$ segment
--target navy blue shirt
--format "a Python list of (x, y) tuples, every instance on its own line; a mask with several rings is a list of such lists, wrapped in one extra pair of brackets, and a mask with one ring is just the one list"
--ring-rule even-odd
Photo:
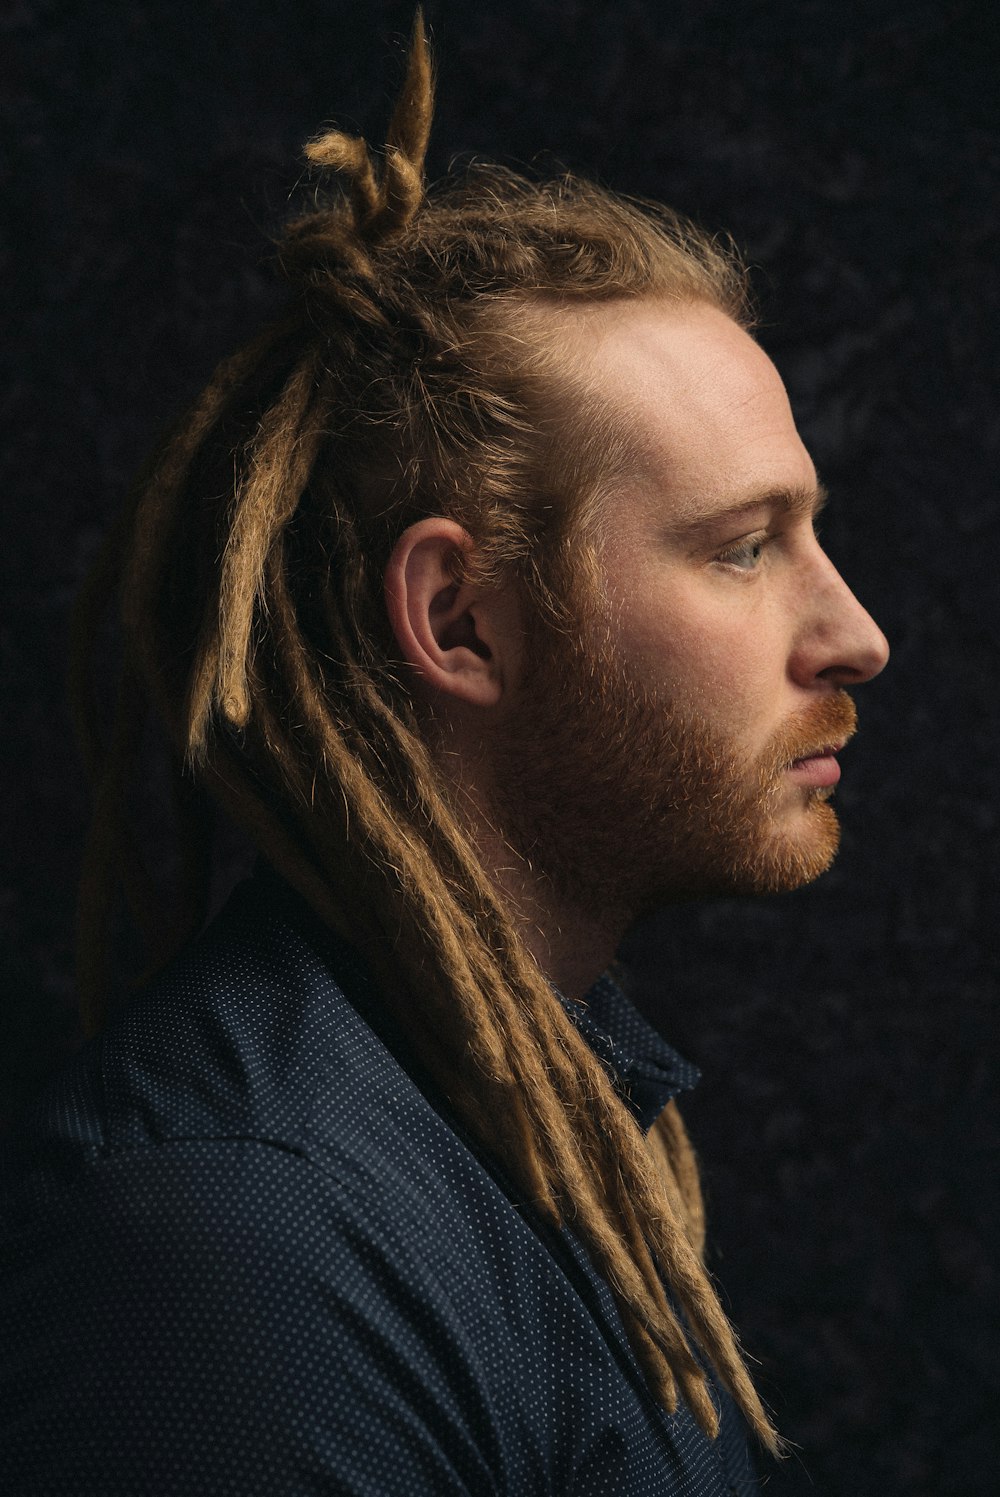
[[(257, 876), (240, 887), (207, 933), (80, 1052), (26, 1113), (4, 1151), (0, 1237), (0, 1490), (29, 1497), (348, 1494), (352, 1497), (571, 1494), (575, 1497), (711, 1497), (755, 1492), (743, 1422), (728, 1397), (712, 1383), (723, 1424), (717, 1441), (707, 1440), (682, 1404), (671, 1418), (650, 1397), (609, 1291), (571, 1231), (550, 1229), (465, 1134), (388, 1027), (358, 956), (323, 930), (301, 901), (272, 875)], [(696, 1082), (698, 1073), (649, 1028), (608, 976), (569, 1011), (647, 1128), (670, 1097)]]

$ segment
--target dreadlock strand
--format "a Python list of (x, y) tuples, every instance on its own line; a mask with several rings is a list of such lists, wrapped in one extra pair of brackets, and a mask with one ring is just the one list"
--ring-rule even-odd
[[(298, 319), (287, 316), (268, 328), (237, 353), (221, 361), (204, 392), (165, 444), (159, 462), (139, 493), (123, 580), (123, 619), (127, 637), (141, 649), (149, 637), (146, 621), (147, 610), (159, 592), (160, 574), (168, 559), (170, 530), (184, 499), (184, 480), (201, 445), (216, 430), (223, 412), (238, 396), (247, 375), (261, 364), (263, 355), (288, 334)], [(153, 657), (148, 663), (155, 671), (159, 664)]]
[(388, 126), (386, 139), (388, 147), (397, 149), (410, 160), (418, 171), (422, 170), (429, 142), (434, 100), (433, 64), (427, 39), (422, 5), (417, 6), (411, 31), (406, 74)]
[(423, 195), (423, 173), (433, 111), (433, 70), (425, 31), (422, 7), (417, 7), (411, 34), (406, 75), (387, 130), (385, 158), (378, 204), (373, 214), (361, 227), (368, 234), (383, 238), (404, 228), (416, 212)]
[[(208, 742), (209, 723), (215, 705), (216, 689), (220, 671), (221, 650), (218, 632), (209, 625), (203, 625), (192, 668), (184, 710), (185, 738), (184, 746), (185, 760), (193, 769), (205, 758)], [(218, 601), (213, 599), (212, 613), (218, 615)]]
[[(348, 180), (355, 228), (377, 208), (379, 199), (378, 188), (367, 143), (362, 139), (334, 130), (317, 137), (306, 145), (304, 153), (312, 165), (323, 170), (345, 176)], [(304, 227), (308, 227), (310, 219), (304, 220)]]
[(675, 1100), (671, 1099), (654, 1122), (647, 1136), (647, 1146), (654, 1160), (654, 1164), (661, 1176), (665, 1173), (676, 1185), (692, 1244), (700, 1259), (704, 1257), (706, 1229), (704, 1202), (699, 1179), (697, 1159)]
[(311, 354), (291, 376), (280, 398), (262, 420), (251, 459), (251, 476), (238, 492), (229, 539), (223, 559), (219, 604), (220, 622), (217, 697), (225, 717), (236, 726), (245, 726), (251, 704), (247, 690), (247, 665), (254, 614), (260, 597), (264, 568), (270, 549), (294, 513), (324, 433), (321, 413), (314, 412), (310, 423), (303, 420), (315, 395), (317, 359)]
[(412, 162), (400, 148), (388, 147), (386, 155), (378, 215), (373, 224), (383, 238), (387, 233), (403, 229), (416, 210), (423, 194), (423, 175), (420, 167)]

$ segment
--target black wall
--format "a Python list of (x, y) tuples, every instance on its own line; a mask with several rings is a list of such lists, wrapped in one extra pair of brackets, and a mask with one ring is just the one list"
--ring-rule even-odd
[[(858, 693), (862, 727), (838, 794), (846, 838), (836, 869), (814, 887), (777, 900), (674, 908), (629, 939), (645, 1006), (669, 1038), (705, 1070), (686, 1113), (702, 1155), (712, 1219), (713, 1262), (780, 1426), (802, 1450), (768, 1478), (769, 1493), (988, 1494), (997, 1488), (996, 975), (998, 659), (997, 80), (994, 8), (985, 3), (627, 0), (622, 3), (428, 0), (441, 74), (432, 172), (461, 150), (525, 161), (545, 152), (618, 188), (662, 198), (736, 237), (756, 266), (765, 344), (786, 378), (803, 433), (836, 500), (823, 534), (834, 559), (889, 635), (894, 655), (884, 676)], [(4, 1092), (8, 1111), (30, 1094), (77, 1041), (70, 972), (72, 892), (86, 809), (62, 694), (68, 605), (133, 470), (156, 432), (273, 300), (258, 257), (299, 171), (298, 145), (326, 118), (379, 136), (398, 79), (410, 5), (281, 0), (10, 2), (2, 11), (11, 233), (2, 277), (15, 302), (6, 342), (2, 702), (4, 727)]]

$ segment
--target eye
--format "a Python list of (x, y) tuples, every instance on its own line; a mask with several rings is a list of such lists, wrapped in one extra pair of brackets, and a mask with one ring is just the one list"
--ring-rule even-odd
[(757, 567), (771, 538), (766, 532), (760, 532), (746, 537), (722, 550), (715, 559), (723, 564), (732, 566), (743, 571), (752, 571)]

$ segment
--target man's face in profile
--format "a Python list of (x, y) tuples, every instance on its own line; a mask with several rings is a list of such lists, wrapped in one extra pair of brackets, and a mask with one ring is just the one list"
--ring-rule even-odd
[(591, 311), (573, 330), (598, 389), (631, 427), (637, 455), (634, 477), (607, 497), (596, 544), (600, 596), (582, 607), (579, 637), (546, 639), (497, 751), (503, 820), (514, 844), (563, 894), (592, 912), (618, 910), (633, 915), (664, 899), (716, 892), (763, 892), (795, 887), (827, 869), (837, 849), (839, 829), (829, 798), (840, 772), (835, 755), (854, 731), (854, 706), (842, 688), (871, 679), (887, 662), (887, 642), (818, 545), (813, 522), (822, 497), (812, 462), (796, 430), (784, 387), (768, 356), (734, 322), (712, 307), (636, 303)]

